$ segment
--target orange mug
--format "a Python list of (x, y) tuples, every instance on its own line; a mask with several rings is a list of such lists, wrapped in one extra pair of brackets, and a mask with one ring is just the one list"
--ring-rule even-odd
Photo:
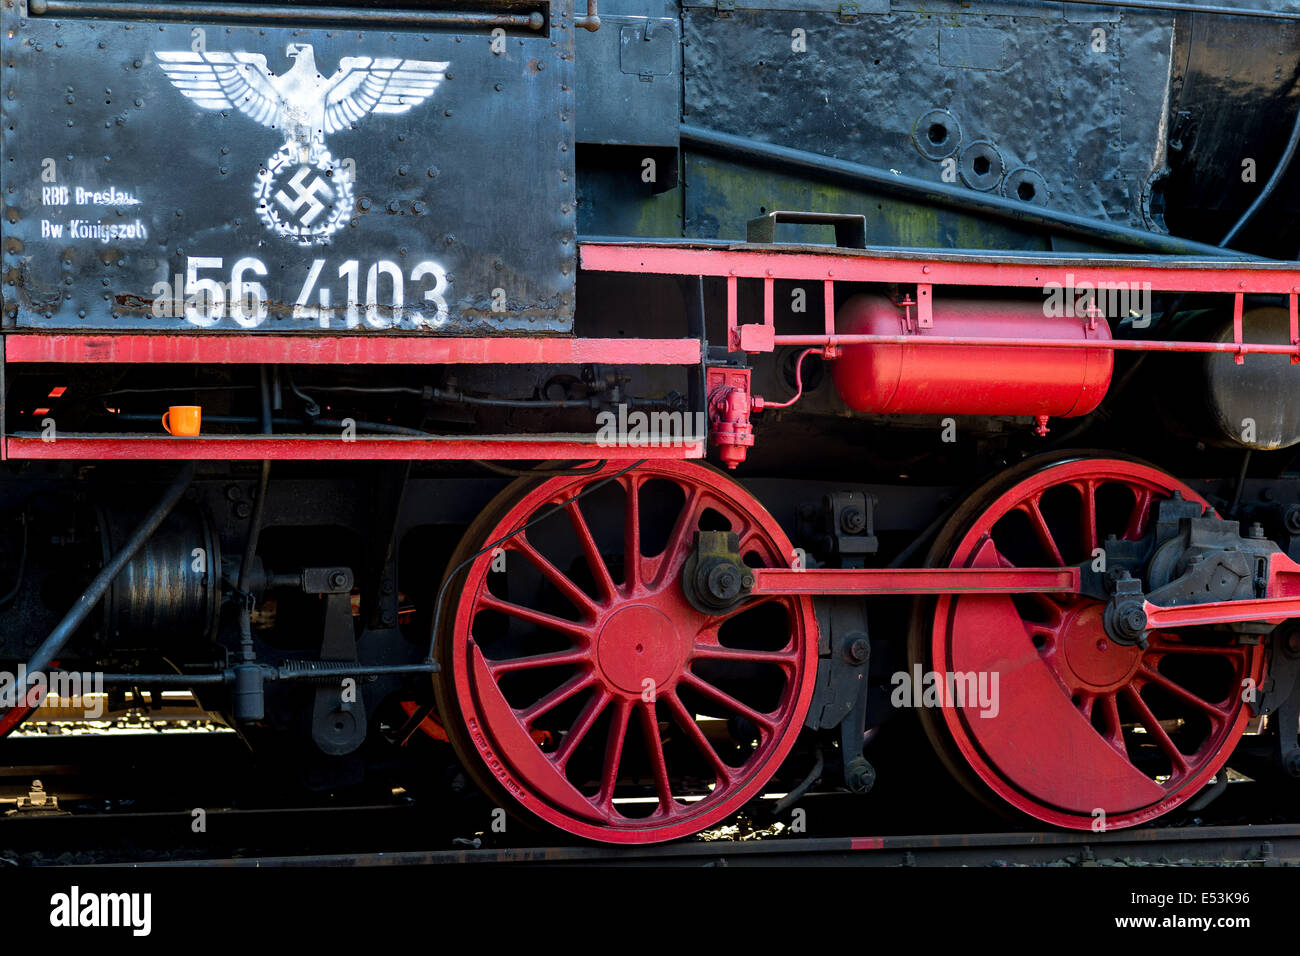
[(199, 435), (201, 422), (201, 406), (171, 406), (161, 419), (162, 426), (171, 435), (181, 437), (194, 437)]

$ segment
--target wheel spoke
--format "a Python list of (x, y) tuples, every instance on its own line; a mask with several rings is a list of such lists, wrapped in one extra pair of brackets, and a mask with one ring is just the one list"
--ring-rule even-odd
[(594, 683), (596, 677), (590, 672), (584, 670), (575, 675), (528, 707), (518, 712), (520, 721), (529, 729), (537, 718)]
[(708, 616), (706, 627), (709, 632), (715, 632), (720, 625), (741, 614), (763, 605), (783, 599), (773, 596), (764, 596), (756, 599), (744, 601), (729, 609), (719, 614)]
[(625, 698), (617, 697), (614, 702), (605, 750), (600, 788), (596, 803), (606, 807), (612, 806), (613, 796), (617, 782), (628, 724), (632, 706)]
[(586, 562), (597, 585), (606, 601), (613, 600), (616, 595), (616, 588), (607, 566), (594, 539), (590, 528), (580, 510), (577, 502), (570, 502), (566, 508)]
[(666, 701), (677, 723), (711, 765), (716, 775), (715, 785), (720, 788), (732, 780), (734, 772), (720, 757), (700, 728), (694, 717), (676, 695), (672, 692), (659, 698)]
[(698, 529), (700, 506), (704, 493), (698, 488), (687, 489), (686, 499), (676, 518), (663, 551), (652, 559), (642, 558), (647, 582), (652, 582), (656, 589), (665, 583), (666, 576), (676, 572), (681, 562), (678, 558), (685, 559), (685, 554), (692, 546), (691, 536)]
[[(1030, 622), (1033, 628), (1040, 628), (1045, 632), (1055, 636), (1056, 631), (1061, 627), (1065, 612), (1065, 606), (1051, 595), (1038, 592), (1031, 592), (1021, 596), (1032, 601), (1047, 614), (1049, 621), (1036, 621)], [(1074, 596), (1066, 596), (1067, 600)]]
[(1083, 507), (1081, 511), (1081, 535), (1085, 552), (1090, 557), (1098, 545), (1099, 531), (1097, 523), (1096, 500), (1097, 483), (1091, 480), (1085, 480), (1075, 486), (1081, 494)]
[(624, 593), (635, 593), (641, 582), (640, 509), (640, 483), (633, 473), (620, 480), (626, 491), (624, 538)]
[(1105, 694), (1099, 698), (1106, 727), (1106, 731), (1101, 734), (1102, 738), (1127, 759), (1127, 749), (1124, 743), (1121, 722), (1119, 716), (1116, 696), (1112, 694)]
[(1145, 681), (1156, 684), (1169, 693), (1177, 697), (1182, 701), (1200, 709), (1210, 717), (1213, 723), (1229, 720), (1229, 711), (1201, 698), (1187, 690), (1153, 668), (1144, 664), (1140, 672)]
[(1185, 774), (1189, 766), (1186, 758), (1180, 752), (1159, 721), (1143, 699), (1137, 689), (1130, 685), (1123, 689), (1127, 700), (1137, 715), (1139, 722), (1156, 741), (1158, 747), (1170, 761), (1175, 777)]
[(671, 814), (675, 807), (663, 749), (663, 743), (658, 725), (655, 702), (642, 700), (639, 707), (643, 733), (659, 799), (660, 813)]
[(565, 574), (543, 555), (521, 534), (515, 537), (508, 545), (509, 549), (522, 554), (573, 606), (587, 618), (594, 618), (599, 610), (598, 604), (580, 588), (569, 576)]
[(565, 619), (503, 600), (485, 591), (479, 598), (479, 607), (486, 610), (494, 610), (544, 629), (568, 636), (584, 643), (589, 643), (592, 637), (589, 627), (579, 622), (569, 621)]
[(556, 666), (579, 664), (590, 660), (590, 650), (579, 648), (515, 658), (498, 660), (484, 659), (493, 676), (517, 671)]
[(551, 759), (562, 769), (566, 767), (573, 752), (584, 738), (614, 696), (602, 688), (586, 704), (566, 734), (559, 748), (551, 755)]
[(728, 660), (775, 664), (787, 669), (792, 668), (797, 661), (797, 654), (795, 650), (768, 651), (726, 647), (718, 644), (696, 642), (692, 656), (697, 659)]
[(1037, 496), (1022, 505), (1022, 510), (1028, 515), (1034, 527), (1034, 530), (1040, 544), (1048, 553), (1049, 558), (1058, 566), (1064, 565), (1064, 559), (1060, 550), (1041, 510), (1040, 506), (1041, 496)]
[(1126, 540), (1139, 540), (1145, 532), (1149, 509), (1155, 494), (1149, 488), (1129, 486), (1135, 495), (1135, 503), (1123, 536)]
[(705, 681), (689, 670), (683, 674), (682, 680), (696, 690), (739, 715), (749, 720), (762, 729), (769, 731), (773, 729), (774, 723), (772, 718), (755, 710), (724, 691)]
[(1091, 694), (1080, 694), (1076, 706), (1085, 719), (1091, 720), (1093, 707), (1096, 700), (1095, 696)]

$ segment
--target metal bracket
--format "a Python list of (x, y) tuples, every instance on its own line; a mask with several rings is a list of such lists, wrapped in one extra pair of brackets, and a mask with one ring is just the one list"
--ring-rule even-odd
[(858, 3), (854, 2), (844, 2), (839, 5), (837, 15), (840, 22), (845, 23), (856, 23), (858, 19), (860, 11)]
[(865, 215), (817, 212), (775, 210), (767, 215), (748, 220), (746, 228), (746, 243), (772, 244), (775, 240), (775, 230), (778, 223), (802, 225), (828, 225), (834, 227), (836, 247), (864, 249), (866, 245)]
[(715, 0), (715, 15), (718, 17), (730, 17), (735, 12), (736, 8), (735, 0)]
[[(341, 755), (353, 752), (365, 741), (367, 727), (366, 714), (359, 681), (352, 680), (353, 700), (345, 699), (343, 677), (316, 687), (312, 719), (312, 739), (323, 753)], [(339, 661), (356, 662), (358, 658), (351, 607), (352, 573), (346, 569), (305, 569), (303, 573), (304, 591), (325, 594), (325, 624), (320, 657), (322, 661)]]
[(6, 812), (6, 816), (17, 816), (59, 814), (67, 814), (68, 811), (60, 810), (57, 797), (47, 792), (40, 780), (34, 780), (31, 789), (26, 797), (19, 797), (14, 808)]

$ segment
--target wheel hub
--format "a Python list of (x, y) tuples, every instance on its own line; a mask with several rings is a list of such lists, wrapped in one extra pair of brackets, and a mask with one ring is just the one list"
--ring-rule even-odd
[(1141, 661), (1142, 651), (1135, 646), (1118, 644), (1106, 634), (1103, 624), (1104, 606), (1093, 601), (1067, 614), (1062, 640), (1065, 660), (1071, 673), (1083, 684), (1094, 690), (1112, 690), (1124, 684), (1136, 671)]
[(649, 690), (655, 692), (667, 686), (685, 656), (682, 639), (671, 621), (664, 613), (646, 604), (636, 604), (620, 608), (608, 617), (597, 638), (597, 657), (600, 673), (608, 688), (639, 696)]

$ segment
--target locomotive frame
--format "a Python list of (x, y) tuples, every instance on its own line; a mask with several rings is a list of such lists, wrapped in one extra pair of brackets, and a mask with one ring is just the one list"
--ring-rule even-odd
[[(569, 155), (499, 181), (521, 212), (525, 242), (456, 194), (449, 221), (472, 223), (470, 250), (455, 271), (436, 263), (443, 300), (437, 327), (404, 311), (401, 273), (373, 266), (370, 287), (393, 281), (392, 303), (358, 299), (370, 197), (325, 147), (321, 130), (289, 138), (262, 171), (260, 198), (283, 186), (282, 212), (258, 216), (269, 240), (236, 216), (210, 234), (271, 249), (240, 267), (261, 278), (317, 257), (341, 241), (346, 325), (335, 332), (329, 294), (196, 299), (152, 324), (143, 286), (199, 260), (182, 247), (212, 236), (159, 230), (113, 235), (99, 264), (78, 249), (50, 252), (48, 217), (29, 227), (45, 140), (25, 141), (25, 102), (9, 96), (5, 150), (7, 289), (0, 337), (0, 504), (16, 516), (4, 656), (47, 673), (55, 661), (92, 664), (106, 685), (186, 687), (258, 747), (337, 787), (449, 743), (457, 761), (500, 804), (579, 836), (628, 844), (692, 835), (745, 807), (795, 753), (812, 748), (815, 772), (790, 783), (791, 800), (821, 776), (823, 746), (839, 751), (828, 774), (842, 788), (871, 790), (878, 769), (865, 758), (881, 719), (882, 678), (917, 672), (1001, 677), (1003, 703), (955, 698), (952, 679), (918, 721), (952, 776), (979, 797), (1057, 826), (1152, 821), (1189, 800), (1235, 757), (1300, 776), (1300, 491), (1281, 462), (1255, 501), (1242, 502), (1253, 453), (1300, 442), (1272, 406), (1285, 403), (1300, 363), (1300, 267), (1048, 208), (1035, 190), (1015, 200), (820, 158), (835, 179), (1092, 237), (1094, 248), (1048, 251), (902, 249), (868, 242), (874, 224), (857, 212), (761, 211), (745, 239), (579, 236), (573, 111), (575, 32), (601, 27), (564, 4), (508, 5), (486, 14), (16, 0), (5, 5), (23, 57), (41, 54), (65, 21), (78, 49), (98, 40), (79, 25), (115, 17), (185, 32), (210, 21), (277, 41), (305, 33), (340, 69), (315, 75), (328, 110), (350, 102), (339, 90), (348, 70), (394, 76), (368, 107), (410, 116), (438, 82), (486, 85), (447, 104), (483, 119), (508, 74), (536, 101), (505, 137), (511, 148)], [(1208, 466), (1217, 496), (1116, 451), (1032, 458), (1058, 418), (1092, 416), (1120, 353), (1231, 356), (1267, 436), (1245, 440), (1240, 474)], [(765, 413), (799, 408), (813, 388), (811, 358), (865, 378), (887, 355), (915, 362), (898, 407), (855, 408), (841, 387), (842, 417), (912, 416), (899, 432), (950, 413), (982, 419), (963, 478), (990, 476), (989, 462), (1026, 457), (949, 507), (930, 485), (905, 520), (907, 473), (821, 480), (765, 442), (794, 430)], [(224, 121), (250, 108), (266, 55), (206, 50), (159, 53), (163, 77)], [(678, 162), (686, 144), (791, 168), (811, 162), (805, 152), (685, 125), (662, 136), (663, 83), (647, 106), (646, 137), (630, 144)], [(161, 438), (144, 415), (124, 411), (128, 393), (220, 393), (214, 431)], [(687, 428), (661, 442), (569, 426), (629, 406), (706, 422), (707, 434)], [(1156, 331), (1168, 332), (1185, 302), (1220, 323), (1208, 333), (1140, 335), (1153, 318), (1100, 308), (1095, 292), (1139, 287), (1163, 304)], [(392, 175), (381, 245), (428, 240), (406, 161)], [(330, 28), (357, 16), (391, 30), (383, 54), (342, 57)], [(1074, 310), (1016, 332), (1008, 316), (1049, 289), (1086, 292)], [(650, 85), (680, 69), (673, 56), (637, 46), (620, 72)], [(446, 63), (406, 56), (463, 42), (468, 28), (486, 50), (456, 79)], [(1048, 714), (1075, 763), (1044, 759), (1037, 772), (1016, 757), (1021, 747), (1052, 748), (1051, 735), (1025, 728)], [(872, 294), (897, 332), (845, 329), (854, 295)], [(148, 473), (138, 462), (182, 461), (175, 480), (151, 503), (130, 487)], [(653, 44), (655, 16), (606, 17), (622, 45)], [(325, 236), (304, 190), (312, 173), (336, 175)], [(836, 246), (777, 241), (778, 226), (834, 227)], [(496, 142), (488, 131), (444, 171), (466, 179)], [(584, 122), (617, 151), (627, 128), (594, 108)], [(165, 250), (156, 257), (112, 244), (149, 235)], [(79, 188), (120, 209), (139, 204), (130, 193)], [(394, 140), (425, 145), (428, 127), (411, 118)], [(785, 395), (757, 394), (780, 385), (774, 358), (792, 354)], [(506, 484), (467, 478), (481, 464), (519, 479)], [(638, 295), (670, 316), (654, 323), (629, 304)], [(382, 395), (398, 392), (421, 405), (383, 412)], [(500, 394), (520, 380), (543, 383), (525, 400)], [(1144, 11), (1192, 12), (1186, 4), (1113, 4)], [(811, 311), (777, 306), (790, 289), (815, 305)], [(714, 448), (739, 480), (699, 463)], [(1158, 251), (1144, 255), (1103, 251), (1124, 242)], [(34, 708), (18, 705), (0, 726), (16, 727)], [(491, 288), (500, 272), (527, 293)]]

